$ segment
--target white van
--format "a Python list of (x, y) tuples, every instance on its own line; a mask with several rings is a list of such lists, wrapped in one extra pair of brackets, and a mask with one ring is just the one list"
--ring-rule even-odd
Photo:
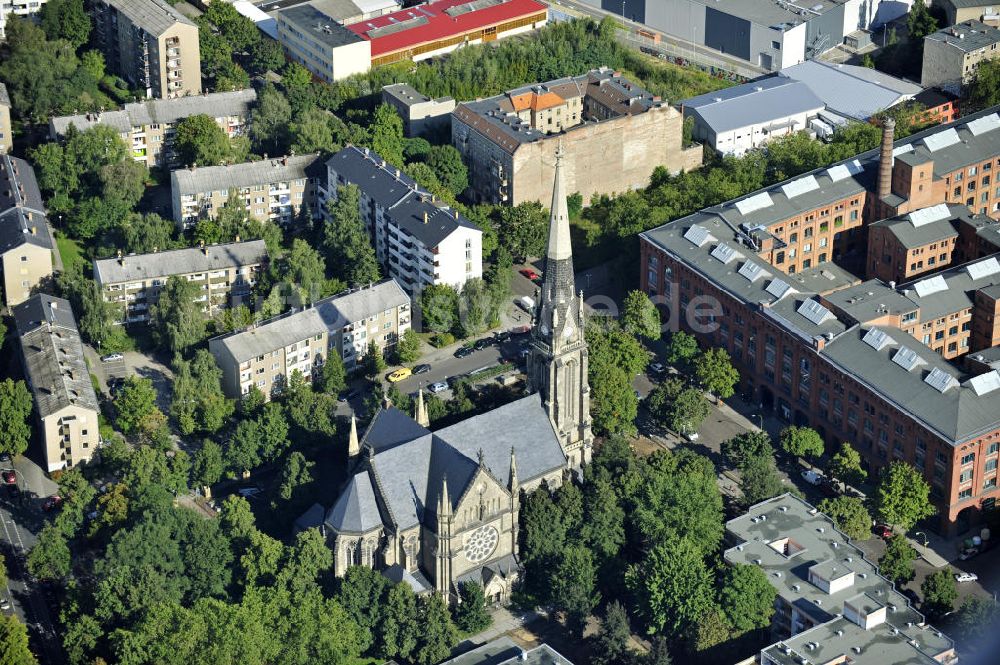
[(529, 314), (533, 312), (535, 307), (535, 303), (534, 299), (528, 296), (522, 296), (517, 300), (517, 304), (524, 310)]

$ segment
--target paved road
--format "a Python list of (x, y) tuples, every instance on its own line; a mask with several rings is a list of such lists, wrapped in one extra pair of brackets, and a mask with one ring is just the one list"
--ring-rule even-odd
[(108, 382), (112, 379), (123, 379), (133, 375), (148, 378), (152, 381), (157, 393), (157, 406), (166, 413), (169, 409), (173, 377), (171, 369), (154, 358), (144, 353), (136, 351), (128, 351), (123, 354), (124, 358), (118, 361), (102, 362), (97, 351), (89, 346), (85, 346), (85, 355), (89, 362), (89, 370), (97, 376), (104, 396), (110, 396)]

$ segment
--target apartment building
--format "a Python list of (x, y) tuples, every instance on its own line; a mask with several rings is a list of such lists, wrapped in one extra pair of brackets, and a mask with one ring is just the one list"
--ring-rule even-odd
[(129, 82), (132, 87), (144, 90), (146, 97), (169, 98), (201, 94), (200, 52), (198, 28), (193, 22), (164, 0), (94, 0), (90, 10), (94, 23), (93, 39), (104, 54), (108, 68)]
[(32, 168), (28, 162), (8, 154), (0, 154), (0, 260), (2, 264), (5, 302), (7, 306), (13, 306), (26, 300), (43, 281), (51, 278), (53, 271), (53, 253), (56, 249), (47, 221), (41, 194)]
[(764, 665), (800, 665), (804, 663), (850, 663), (854, 665), (886, 665), (890, 663), (949, 665), (959, 662), (953, 641), (932, 626), (910, 603), (847, 536), (837, 529), (833, 521), (800, 498), (785, 494), (754, 505), (748, 512), (727, 522), (725, 561), (731, 565), (748, 565), (761, 569), (777, 592), (771, 630), (774, 643), (761, 649), (758, 662)]
[(326, 326), (330, 352), (339, 354), (346, 369), (350, 372), (358, 368), (358, 363), (367, 351), (370, 343), (374, 341), (385, 356), (391, 354), (401, 335), (411, 328), (411, 299), (395, 279), (389, 279), (382, 282), (347, 291), (318, 301), (313, 306)]
[(394, 107), (403, 120), (405, 137), (413, 137), (436, 132), (450, 130), (450, 114), (455, 109), (456, 101), (451, 97), (442, 97), (434, 99), (420, 93), (410, 85), (403, 83), (398, 83), (382, 87), (382, 101)]
[(194, 283), (202, 293), (194, 299), (202, 305), (202, 312), (207, 316), (212, 316), (220, 309), (251, 303), (251, 290), (269, 260), (264, 240), (237, 242), (143, 254), (132, 254), (94, 261), (94, 277), (106, 300), (121, 308), (121, 322), (125, 324), (150, 323), (150, 308), (157, 304), (161, 290), (165, 287), (169, 278), (175, 276)]
[(13, 132), (11, 122), (11, 102), (5, 85), (0, 81), (0, 153), (9, 153), (12, 147)]
[[(809, 260), (844, 258), (843, 265), (859, 264), (865, 255), (865, 224), (941, 204), (962, 202), (975, 216), (994, 211), (991, 182), (986, 200), (967, 199), (967, 183), (974, 183), (974, 198), (983, 192), (983, 178), (1000, 165), (1000, 118), (992, 108), (947, 126), (934, 127), (893, 144), (891, 126), (886, 128), (882, 148), (697, 213), (641, 234), (641, 287), (662, 300), (682, 328), (694, 333), (704, 344), (726, 348), (741, 373), (741, 392), (790, 423), (815, 427), (830, 445), (850, 440), (874, 473), (891, 460), (904, 460), (923, 472), (939, 510), (938, 529), (949, 534), (964, 532), (995, 506), (998, 496), (995, 455), (1000, 451), (1000, 382), (993, 374), (964, 370), (949, 360), (1000, 345), (996, 323), (1000, 262), (992, 255), (899, 285), (874, 279), (820, 295), (815, 286), (798, 284), (791, 268), (802, 271)], [(988, 245), (978, 245), (996, 233), (995, 225), (980, 219), (961, 224), (953, 261)]]
[(171, 171), (171, 190), (173, 218), (183, 230), (190, 227), (202, 219), (214, 219), (229, 200), (231, 194), (235, 194), (244, 205), (250, 217), (259, 221), (290, 224), (305, 206), (311, 217), (319, 218), (321, 214), (317, 197), (320, 184), (325, 175), (325, 166), (318, 153), (306, 155), (295, 155), (243, 163), (210, 167), (193, 167)]
[(252, 110), (257, 100), (256, 91), (252, 88), (241, 90), (167, 99), (156, 99), (127, 104), (121, 110), (56, 117), (50, 119), (50, 136), (52, 140), (63, 140), (71, 125), (81, 132), (97, 125), (107, 125), (113, 127), (131, 148), (134, 159), (151, 167), (178, 166), (172, 147), (176, 126), (179, 121), (190, 116), (203, 114), (213, 118), (230, 138), (242, 135), (248, 130)]
[(683, 113), (611, 69), (604, 68), (576, 76), (519, 88), (491, 98), (459, 104), (452, 116), (452, 144), (458, 149), (468, 167), (472, 194), (478, 201), (515, 205), (527, 201), (539, 201), (546, 205), (551, 201), (554, 178), (555, 151), (560, 143), (564, 146), (563, 170), (567, 191), (580, 193), (586, 202), (595, 194), (609, 194), (647, 186), (653, 170), (661, 165), (673, 173), (701, 166), (702, 146), (682, 147)]
[(995, 25), (1000, 21), (1000, 4), (994, 0), (933, 0), (934, 4), (939, 6), (944, 12), (946, 16), (946, 25), (952, 25), (973, 20)]
[(83, 348), (75, 319), (69, 301), (45, 294), (38, 294), (12, 308), (21, 350), (21, 356), (27, 382), (33, 394), (36, 416), (39, 422), (37, 435), (41, 443), (45, 468), (49, 472), (72, 467), (89, 460), (99, 447), (99, 406), (85, 361)]
[(377, 258), (386, 269), (389, 276), (396, 278), (409, 294), (413, 295), (429, 284), (445, 284), (459, 288), (471, 279), (482, 277), (482, 232), (456, 210), (438, 201), (398, 169), (367, 148), (348, 146), (327, 160), (326, 190), (323, 199), (336, 198), (339, 186), (353, 184), (359, 188), (361, 217), (375, 246)]
[(29, 16), (40, 11), (46, 0), (0, 0), (0, 41), (6, 38), (5, 32), (7, 19), (7, 15), (15, 15), (23, 17)]
[(222, 385), (227, 397), (238, 398), (245, 395), (255, 386), (269, 399), (282, 392), (295, 372), (299, 372), (306, 381), (311, 381), (324, 362), (328, 345), (327, 327), (316, 309), (310, 308), (261, 322), (247, 329), (209, 340), (209, 349), (223, 373)]
[(957, 93), (974, 78), (979, 62), (995, 59), (1000, 53), (997, 45), (1000, 41), (1000, 29), (989, 26), (977, 20), (970, 20), (944, 28), (925, 37), (921, 76), (921, 85), (925, 87), (939, 87)]

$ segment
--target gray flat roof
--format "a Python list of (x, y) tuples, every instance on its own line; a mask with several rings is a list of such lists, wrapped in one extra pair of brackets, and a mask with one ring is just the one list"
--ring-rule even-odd
[(1000, 41), (1000, 29), (985, 24), (979, 21), (969, 20), (940, 30), (925, 37), (925, 40), (941, 42), (966, 53), (985, 48)]
[(906, 214), (891, 218), (871, 223), (869, 227), (879, 227), (888, 229), (897, 240), (906, 248), (914, 248), (949, 238), (958, 237), (957, 225), (960, 218), (969, 218), (973, 216), (967, 206), (959, 204), (945, 204), (949, 209), (949, 216), (928, 223), (915, 225), (910, 214)]
[(27, 378), (33, 392), (37, 411), (44, 418), (70, 405), (98, 411), (98, 404), (84, 356), (82, 343), (69, 301), (45, 294), (38, 294), (12, 308), (21, 346)]
[[(710, 7), (718, 11), (769, 27), (783, 25), (790, 27), (812, 20), (832, 9), (847, 2), (847, 0), (825, 0), (820, 3), (810, 0), (790, 0), (781, 4), (766, 0), (695, 0), (700, 4)], [(799, 11), (792, 10), (796, 7)]]
[(260, 185), (320, 176), (324, 170), (320, 161), (319, 153), (253, 161), (229, 165), (180, 169), (171, 172), (171, 189), (176, 193), (187, 195), (210, 191), (226, 191)]
[(800, 291), (822, 295), (837, 291), (860, 282), (859, 278), (843, 268), (832, 262), (823, 262), (806, 269), (787, 276), (788, 283)]
[(260, 323), (249, 329), (211, 340), (211, 342), (225, 347), (237, 362), (241, 363), (256, 357), (326, 333), (327, 329), (322, 319), (316, 309), (312, 308), (277, 317)]
[(352, 290), (316, 301), (313, 306), (323, 321), (327, 330), (332, 332), (387, 310), (410, 304), (410, 298), (395, 279), (389, 279), (382, 282)]
[[(834, 662), (840, 655), (849, 655), (856, 665), (884, 665), (888, 663), (934, 663), (933, 657), (953, 648), (953, 642), (925, 623), (925, 619), (892, 584), (878, 573), (876, 565), (865, 558), (864, 552), (853, 545), (848, 537), (837, 529), (832, 520), (801, 499), (785, 494), (752, 506), (746, 514), (726, 522), (727, 531), (738, 544), (724, 552), (724, 559), (731, 564), (753, 565), (763, 570), (781, 598), (818, 622), (817, 628), (783, 640), (764, 650), (778, 653), (777, 662), (801, 664), (803, 657), (814, 663)], [(886, 608), (886, 624), (866, 630), (842, 617), (847, 602), (872, 609)], [(815, 568), (838, 571), (829, 576), (836, 578), (847, 571), (854, 573), (853, 584), (831, 595), (809, 581), (809, 570)], [(860, 654), (851, 650), (856, 646), (861, 648)], [(790, 647), (791, 653), (784, 653), (785, 646)]]
[(854, 65), (827, 63), (815, 60), (808, 60), (781, 70), (779, 75), (803, 82), (834, 112), (860, 120), (866, 120), (876, 113), (915, 96), (923, 90), (920, 86), (873, 69)]
[(568, 660), (545, 643), (533, 648), (522, 648), (508, 636), (502, 636), (466, 653), (443, 662), (441, 665), (513, 665), (517, 663), (525, 663), (529, 665), (574, 665)]
[(339, 21), (343, 16), (331, 16), (310, 4), (305, 4), (282, 10), (276, 13), (279, 23), (283, 21), (293, 26), (304, 34), (330, 48), (335, 48), (349, 44), (365, 41), (355, 33), (341, 25)]
[(891, 288), (882, 280), (872, 279), (826, 295), (822, 298), (836, 309), (842, 312), (855, 322), (864, 323), (890, 315), (897, 316), (918, 310), (919, 305), (915, 302), (895, 289)]
[(132, 254), (117, 258), (94, 261), (94, 276), (99, 285), (168, 277), (172, 275), (186, 274), (235, 267), (256, 265), (266, 262), (268, 255), (264, 240), (241, 242), (206, 246), (202, 248), (189, 248), (142, 254)]
[(698, 115), (708, 127), (718, 133), (777, 120), (800, 113), (818, 112), (826, 106), (805, 83), (782, 77), (772, 77), (763, 80), (751, 82), (684, 100), (682, 104), (685, 110)]
[(440, 102), (455, 101), (450, 97), (442, 97), (435, 99), (421, 93), (410, 85), (405, 83), (397, 83), (384, 86), (382, 92), (401, 102), (403, 104), (408, 107), (418, 103), (422, 103), (431, 101)]
[[(980, 259), (968, 263), (952, 267), (946, 270), (902, 284), (897, 287), (901, 292), (920, 306), (920, 319), (925, 322), (934, 320), (948, 314), (973, 307), (975, 291), (1000, 284), (1000, 273), (980, 274), (970, 271), (969, 267), (984, 263), (989, 263), (991, 259)], [(942, 279), (947, 287), (921, 296), (917, 291), (918, 285), (931, 279)]]
[(102, 0), (130, 19), (132, 23), (153, 35), (159, 36), (177, 23), (194, 26), (195, 24), (171, 5), (161, 0)]

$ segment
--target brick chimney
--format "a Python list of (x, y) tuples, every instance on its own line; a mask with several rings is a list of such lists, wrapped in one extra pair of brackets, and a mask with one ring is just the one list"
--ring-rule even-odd
[(878, 181), (878, 196), (880, 200), (883, 200), (891, 194), (893, 156), (893, 148), (895, 120), (891, 118), (886, 118), (883, 122), (882, 138), (879, 162)]

